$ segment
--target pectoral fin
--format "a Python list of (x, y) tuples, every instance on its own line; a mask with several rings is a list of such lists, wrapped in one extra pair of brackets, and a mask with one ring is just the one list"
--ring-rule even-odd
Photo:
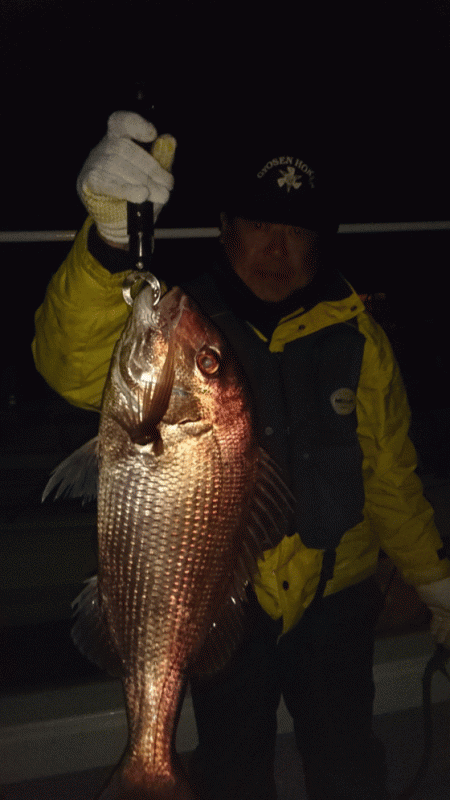
[(51, 492), (56, 488), (55, 500), (62, 496), (75, 498), (80, 497), (86, 502), (96, 499), (98, 492), (98, 437), (94, 437), (79, 448), (54, 469), (42, 495), (42, 501), (45, 501)]

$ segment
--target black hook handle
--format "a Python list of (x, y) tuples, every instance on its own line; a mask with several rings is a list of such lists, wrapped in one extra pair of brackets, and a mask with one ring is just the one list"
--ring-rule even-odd
[[(129, 237), (129, 251), (137, 270), (149, 270), (153, 252), (154, 230), (154, 206), (150, 200), (140, 203), (127, 202), (127, 230)], [(135, 111), (152, 123), (156, 125), (156, 111), (154, 103), (149, 102), (145, 84), (140, 82), (136, 82), (134, 99), (129, 110)], [(153, 143), (135, 142), (149, 153)]]

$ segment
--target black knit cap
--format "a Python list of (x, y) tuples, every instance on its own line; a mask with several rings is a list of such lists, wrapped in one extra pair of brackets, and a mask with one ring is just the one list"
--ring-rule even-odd
[(333, 190), (332, 167), (315, 156), (313, 147), (303, 146), (282, 139), (263, 147), (259, 145), (230, 155), (224, 165), (223, 179), (220, 194), (221, 209), (229, 215), (271, 222), (288, 224), (328, 233), (336, 232), (338, 227), (337, 209)]

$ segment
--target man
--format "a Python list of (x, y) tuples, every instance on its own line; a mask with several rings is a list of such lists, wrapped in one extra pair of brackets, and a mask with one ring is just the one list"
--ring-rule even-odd
[[(450, 565), (415, 471), (416, 455), (408, 437), (409, 411), (402, 381), (387, 338), (333, 263), (332, 244), (337, 228), (336, 208), (324, 174), (297, 144), (284, 140), (243, 153), (222, 192), (221, 237), (216, 259), (203, 274), (187, 278), (183, 285), (228, 337), (244, 367), (253, 390), (260, 443), (278, 463), (297, 500), (294, 528), (277, 547), (263, 554), (250, 596), (253, 629), (223, 673), (210, 681), (191, 680), (200, 743), (189, 769), (205, 800), (275, 800), (273, 769), (277, 708), (281, 693), (293, 718), (297, 744), (302, 757), (309, 798), (313, 800), (381, 800), (388, 798), (383, 750), (370, 731), (374, 690), (372, 675), (374, 627), (381, 600), (373, 580), (380, 547), (392, 558), (406, 581), (414, 585), (433, 613), (432, 629), (438, 641), (450, 643)], [(112, 349), (128, 314), (121, 289), (126, 272), (134, 266), (129, 260), (125, 201), (154, 200), (157, 212), (167, 200), (173, 182), (169, 171), (175, 143), (170, 137), (157, 140), (151, 156), (138, 145), (156, 139), (154, 127), (136, 115), (120, 111), (110, 117), (106, 138), (91, 152), (78, 180), (78, 192), (90, 215), (67, 258), (50, 283), (43, 305), (37, 311), (33, 352), (38, 370), (59, 393), (77, 405), (98, 410)]]

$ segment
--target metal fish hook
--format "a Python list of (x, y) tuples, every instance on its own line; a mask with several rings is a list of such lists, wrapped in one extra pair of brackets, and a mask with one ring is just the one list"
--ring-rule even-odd
[(131, 292), (132, 288), (139, 280), (143, 280), (151, 286), (153, 293), (153, 297), (152, 304), (154, 308), (157, 305), (161, 297), (161, 287), (159, 281), (151, 272), (131, 271), (125, 279), (122, 287), (122, 291), (125, 302), (130, 306), (132, 306), (135, 299)]

